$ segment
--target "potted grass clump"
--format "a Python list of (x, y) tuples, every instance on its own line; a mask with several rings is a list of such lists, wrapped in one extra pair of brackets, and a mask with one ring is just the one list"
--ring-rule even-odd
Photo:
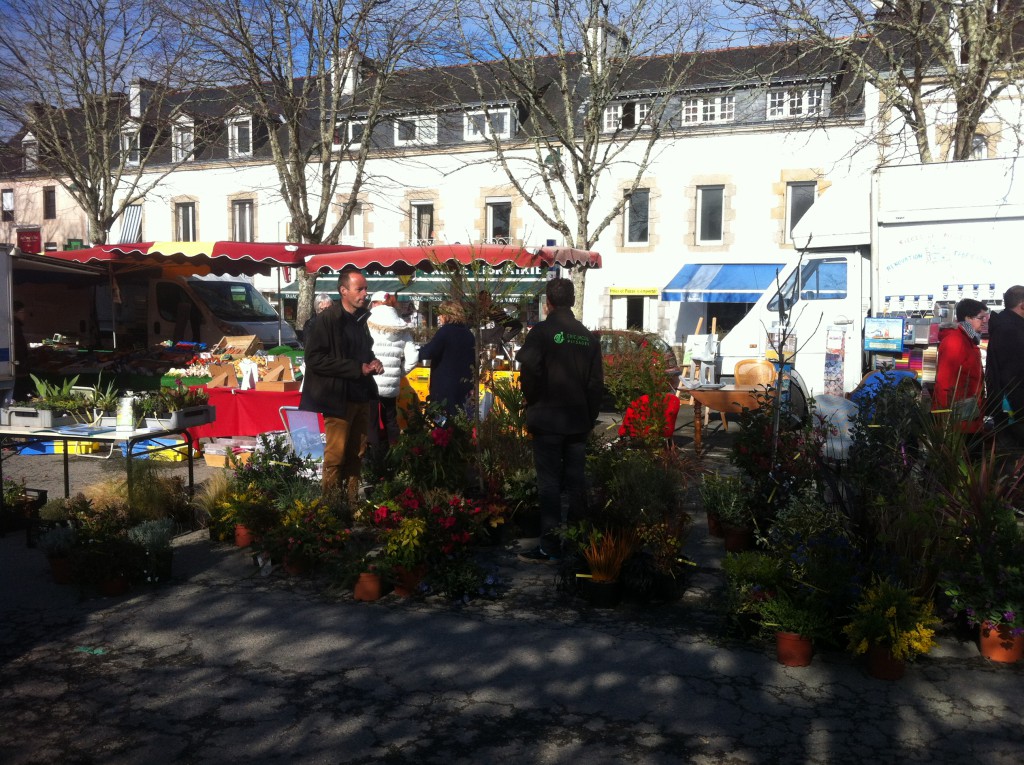
[(592, 527), (580, 543), (580, 552), (588, 567), (588, 574), (576, 574), (580, 581), (581, 593), (589, 604), (597, 608), (614, 608), (621, 601), (622, 593), (620, 578), (623, 566), (638, 546), (635, 532), (619, 529), (600, 530)]

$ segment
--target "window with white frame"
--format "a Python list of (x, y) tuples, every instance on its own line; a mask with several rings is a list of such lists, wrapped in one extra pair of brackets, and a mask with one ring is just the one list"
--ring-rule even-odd
[(410, 219), (411, 226), (410, 235), (410, 244), (415, 246), (434, 245), (434, 206), (432, 202), (413, 202), (411, 204)]
[(509, 108), (496, 109), (467, 112), (464, 116), (464, 141), (480, 141), (493, 138), (504, 139), (510, 138), (512, 134), (512, 114)]
[(713, 123), (728, 122), (735, 120), (735, 100), (733, 95), (712, 97), (684, 99), (681, 106), (681, 124)]
[(361, 144), (366, 130), (366, 122), (363, 120), (352, 120), (347, 123), (347, 133), (346, 135), (348, 144)]
[(503, 199), (488, 199), (486, 203), (487, 225), (486, 244), (511, 244), (511, 200), (502, 198)]
[(140, 135), (138, 131), (128, 131), (121, 134), (121, 146), (125, 164), (134, 166), (140, 164)]
[(814, 180), (807, 182), (791, 182), (787, 184), (786, 225), (786, 242), (792, 242), (792, 231), (795, 226), (815, 202), (817, 193), (817, 184)]
[(234, 241), (240, 241), (249, 242), (254, 241), (254, 203), (252, 199), (246, 200), (234, 200), (232, 203), (232, 237)]
[(980, 133), (972, 135), (971, 144), (971, 159), (985, 159), (989, 157), (988, 137)]
[(172, 162), (178, 162), (193, 160), (195, 145), (195, 138), (194, 125), (190, 124), (175, 125), (172, 131)]
[(768, 96), (767, 115), (768, 119), (781, 119), (817, 115), (821, 110), (823, 98), (823, 93), (820, 87), (807, 88), (780, 89), (769, 91)]
[(650, 200), (650, 190), (642, 187), (626, 193), (625, 213), (626, 219), (626, 234), (625, 238), (626, 244), (645, 244), (649, 242)]
[(651, 113), (652, 105), (650, 101), (628, 101), (623, 103), (611, 104), (605, 107), (603, 125), (604, 132), (614, 132), (620, 129), (650, 128), (652, 117)]
[(3, 189), (0, 193), (0, 198), (2, 210), (2, 222), (12, 222), (15, 220), (14, 211), (14, 189)]
[(364, 245), (364, 218), (362, 205), (357, 203), (352, 209), (349, 217), (342, 230), (341, 243), (348, 245)]
[(175, 204), (175, 237), (177, 241), (197, 241), (196, 213), (196, 204), (193, 202), (180, 202)]
[[(252, 155), (252, 122), (251, 118), (247, 117), (233, 120), (229, 123), (229, 158), (247, 157)], [(247, 240), (237, 240), (240, 241), (249, 241)]]
[(724, 218), (724, 186), (715, 185), (713, 186), (700, 186), (697, 190), (697, 244), (720, 244), (723, 240)]
[(433, 115), (422, 115), (397, 118), (394, 122), (394, 142), (396, 146), (430, 145), (437, 143), (437, 118)]
[(23, 171), (30, 172), (38, 169), (38, 160), (39, 156), (38, 149), (38, 143), (34, 140), (26, 140), (22, 142), (23, 160)]

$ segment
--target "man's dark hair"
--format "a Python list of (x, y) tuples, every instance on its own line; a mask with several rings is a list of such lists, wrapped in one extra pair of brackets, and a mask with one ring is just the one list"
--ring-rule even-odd
[(362, 274), (359, 269), (352, 267), (347, 267), (340, 272), (338, 279), (338, 291), (343, 287), (347, 288), (350, 283), (350, 278), (352, 274)]
[(988, 310), (986, 305), (979, 301), (968, 298), (964, 298), (956, 304), (955, 313), (957, 321), (962, 321), (966, 319), (975, 317)]
[(575, 301), (575, 295), (574, 286), (571, 280), (563, 278), (555, 278), (547, 282), (546, 289), (546, 298), (552, 307), (572, 307)]
[(1024, 286), (1016, 285), (1009, 288), (1004, 294), (1004, 309), (1012, 309), (1024, 302)]

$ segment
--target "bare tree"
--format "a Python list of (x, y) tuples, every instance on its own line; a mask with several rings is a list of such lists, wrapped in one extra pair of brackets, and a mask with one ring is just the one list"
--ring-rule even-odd
[[(873, 139), (885, 144), (892, 134), (907, 130), (921, 162), (970, 159), (979, 142), (997, 138), (984, 120), (993, 116), (1009, 92), (1016, 93), (1024, 70), (1019, 41), (1024, 10), (1016, 0), (1005, 3), (989, 0), (739, 0), (733, 4), (755, 40), (799, 40), (809, 49), (818, 48), (844, 57), (851, 72), (879, 89), (880, 125)], [(1004, 127), (1018, 125), (1019, 115), (996, 115)], [(1014, 150), (1019, 144), (1014, 134)]]
[[(386, 117), (385, 96), (396, 72), (432, 44), (434, 30), (445, 20), (439, 11), (444, 5), (428, 6), (416, 0), (229, 0), (208, 5), (205, 0), (194, 5), (190, 15), (202, 42), (202, 54), (221, 64), (225, 73), (243, 81), (246, 87), (231, 90), (268, 125), (268, 140), (279, 182), (279, 192), (289, 211), (292, 240), (309, 243), (336, 243), (358, 205), (374, 143), (374, 130)], [(300, 268), (297, 317), (300, 327), (312, 311), (315, 276)]]
[[(485, 134), (496, 159), (521, 198), (571, 246), (589, 250), (623, 210), (653, 160), (675, 95), (693, 64), (692, 52), (700, 48), (705, 34), (697, 15), (686, 3), (667, 0), (529, 0), (461, 0), (457, 4), (462, 21), (464, 48), (474, 63), (463, 75), (473, 88), (489, 125)], [(511, 104), (521, 128), (506, 138), (495, 120), (496, 105)], [(631, 179), (612, 202), (602, 181), (614, 171)], [(574, 273), (578, 314), (582, 309), (586, 272), (580, 270)]]
[(16, 129), (24, 148), (27, 169), (52, 174), (86, 213), (92, 244), (105, 243), (110, 229), (126, 207), (142, 200), (175, 166), (171, 162), (153, 172), (154, 158), (166, 150), (167, 129), (177, 112), (170, 99), (177, 84), (188, 43), (172, 20), (158, 13), (147, 0), (28, 0), (0, 8), (0, 68), (5, 69), (5, 86), (0, 92), (0, 120)]

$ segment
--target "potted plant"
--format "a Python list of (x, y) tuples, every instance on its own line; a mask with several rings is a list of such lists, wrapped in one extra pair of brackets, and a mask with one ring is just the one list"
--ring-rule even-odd
[(768, 552), (754, 551), (746, 551), (737, 553), (727, 553), (721, 565), (726, 578), (726, 605), (733, 625), (746, 637), (752, 636), (760, 626), (761, 614), (759, 608), (760, 601), (775, 597), (785, 577), (783, 562), (777, 555)]
[(69, 526), (60, 526), (51, 529), (39, 536), (38, 546), (47, 557), (54, 581), (58, 584), (69, 584), (73, 582), (73, 576), (70, 558), (71, 551), (75, 543), (76, 533), (75, 529)]
[(710, 536), (723, 537), (722, 519), (723, 513), (728, 517), (735, 519), (743, 506), (743, 483), (739, 476), (731, 476), (718, 473), (710, 473), (703, 476), (699, 486), (699, 495), (706, 513)]
[(103, 387), (101, 376), (92, 390), (91, 399), (96, 424), (116, 426), (116, 412), (121, 393), (112, 381)]
[(145, 549), (129, 539), (125, 533), (111, 534), (94, 534), (79, 532), (70, 551), (71, 564), (74, 580), (82, 588), (96, 591), (105, 596), (115, 596), (124, 594), (133, 582), (138, 581), (145, 568)]
[(427, 571), (429, 557), (426, 543), (427, 523), (423, 517), (406, 516), (400, 518), (395, 525), (387, 528), (383, 535), (382, 561), (391, 573), (395, 593), (402, 597), (409, 597), (417, 590)]
[(320, 562), (339, 555), (344, 547), (349, 535), (322, 497), (307, 499), (295, 498), (284, 514), (281, 522), (268, 530), (261, 539), (261, 547), (290, 574), (308, 573)]
[(618, 604), (621, 598), (621, 586), (619, 580), (623, 565), (637, 547), (637, 536), (632, 530), (603, 530), (591, 528), (585, 532), (580, 545), (580, 551), (589, 568), (589, 573), (576, 575), (581, 579), (581, 592), (590, 604), (600, 608), (613, 607)]
[(781, 591), (772, 596), (759, 599), (755, 606), (760, 618), (762, 628), (775, 636), (777, 661), (782, 665), (796, 667), (810, 665), (813, 652), (813, 642), (828, 634), (830, 624), (827, 613), (813, 595), (799, 595), (795, 592)]
[[(709, 532), (720, 530), (726, 551), (731, 552), (741, 552), (753, 548), (754, 517), (750, 507), (750, 499), (743, 480), (738, 476), (731, 476), (719, 474), (710, 474), (704, 476), (701, 482), (699, 492), (709, 517)], [(712, 520), (717, 518), (717, 524)]]
[(906, 662), (929, 652), (934, 645), (934, 629), (939, 620), (933, 615), (933, 603), (915, 595), (908, 589), (890, 579), (876, 579), (862, 593), (849, 623), (842, 629), (849, 642), (849, 648), (855, 655), (868, 654), (868, 673), (881, 679), (895, 680), (903, 676)]
[(176, 529), (173, 519), (165, 518), (157, 520), (145, 521), (127, 530), (128, 539), (140, 547), (145, 555), (141, 576), (144, 581), (154, 583), (169, 581), (172, 577), (173, 553), (172, 542)]
[(979, 649), (986, 658), (1007, 663), (1019, 662), (1024, 652), (1024, 567), (996, 561), (985, 562), (980, 554), (975, 556), (964, 570), (942, 584), (945, 594), (951, 598), (951, 609), (956, 613), (963, 613), (969, 625), (979, 630)]
[(193, 427), (211, 422), (214, 418), (215, 408), (209, 405), (209, 394), (204, 387), (189, 387), (179, 378), (173, 387), (162, 388), (156, 395), (157, 407), (160, 411), (158, 421), (161, 426), (174, 429)]

